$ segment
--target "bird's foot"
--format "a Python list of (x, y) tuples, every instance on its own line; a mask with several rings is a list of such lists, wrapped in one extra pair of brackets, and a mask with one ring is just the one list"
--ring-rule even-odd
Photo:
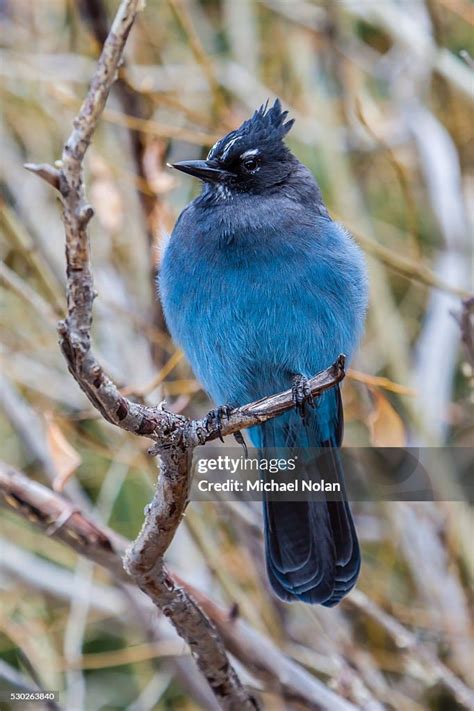
[(205, 427), (208, 432), (215, 428), (217, 431), (219, 439), (223, 442), (222, 432), (221, 434), (222, 427), (222, 423), (224, 418), (228, 418), (233, 409), (231, 405), (222, 405), (210, 411), (206, 416), (204, 420)]
[(298, 374), (293, 377), (292, 394), (293, 405), (301, 417), (304, 418), (306, 414), (306, 407), (308, 406), (314, 409), (315, 405), (315, 401), (309, 383), (309, 381), (304, 375)]

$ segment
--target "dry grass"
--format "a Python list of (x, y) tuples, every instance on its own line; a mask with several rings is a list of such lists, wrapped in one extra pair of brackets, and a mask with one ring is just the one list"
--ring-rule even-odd
[[(159, 243), (195, 190), (193, 181), (168, 175), (166, 161), (200, 157), (222, 132), (238, 124), (262, 101), (277, 94), (297, 119), (290, 147), (316, 174), (330, 211), (351, 230), (366, 251), (370, 267), (372, 296), (365, 340), (345, 386), (346, 443), (358, 446), (393, 443), (440, 447), (436, 476), (441, 502), (356, 502), (354, 508), (363, 545), (364, 565), (357, 592), (335, 610), (281, 605), (271, 597), (263, 574), (259, 508), (234, 503), (192, 503), (168, 555), (170, 566), (216, 601), (238, 609), (242, 620), (361, 709), (455, 709), (455, 680), (469, 681), (473, 662), (469, 605), (472, 575), (472, 520), (463, 483), (450, 468), (448, 446), (472, 446), (472, 356), (462, 341), (461, 298), (471, 292), (472, 177), (472, 7), (468, 0), (346, 0), (322, 2), (271, 0), (149, 0), (127, 47), (127, 60), (88, 157), (88, 196), (97, 213), (91, 225), (94, 270), (99, 297), (95, 302), (94, 338), (101, 361), (117, 382), (153, 404), (164, 397), (185, 414), (202, 415), (210, 406), (164, 329), (152, 282), (159, 265)], [(101, 2), (4, 0), (0, 5), (4, 37), (0, 57), (2, 188), (0, 207), (1, 357), (3, 409), (0, 413), (1, 457), (44, 483), (73, 475), (64, 491), (83, 507), (94, 505), (101, 519), (126, 537), (137, 535), (156, 470), (142, 442), (101, 422), (68, 373), (57, 347), (55, 321), (64, 311), (64, 240), (57, 199), (49, 187), (22, 169), (24, 161), (51, 162), (58, 156), (97, 59), (101, 27), (78, 12), (78, 6), (103, 6)], [(44, 688), (61, 689), (65, 709), (208, 709), (208, 695), (184, 648), (161, 622), (157, 639), (150, 639), (151, 619), (141, 620), (105, 573), (11, 515), (2, 512), (0, 578), (0, 659), (29, 676), (32, 667)], [(266, 709), (291, 708), (274, 683), (257, 681), (248, 668), (241, 677), (259, 688)], [(111, 16), (115, 1), (104, 5)]]

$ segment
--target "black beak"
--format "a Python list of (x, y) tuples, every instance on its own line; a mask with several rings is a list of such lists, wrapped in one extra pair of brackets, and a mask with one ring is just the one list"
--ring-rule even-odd
[(233, 177), (234, 174), (219, 168), (217, 163), (211, 161), (199, 160), (194, 160), (192, 161), (183, 161), (170, 165), (171, 167), (198, 178), (204, 181), (211, 182), (219, 182), (228, 177)]

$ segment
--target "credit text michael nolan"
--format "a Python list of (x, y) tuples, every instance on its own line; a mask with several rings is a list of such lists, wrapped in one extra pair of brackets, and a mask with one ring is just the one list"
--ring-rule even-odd
[(198, 482), (198, 489), (202, 492), (254, 492), (258, 493), (267, 492), (336, 492), (341, 492), (341, 485), (337, 482), (327, 482), (323, 479), (317, 482), (297, 479), (290, 481), (281, 482), (272, 479), (270, 480), (243, 481), (234, 479), (216, 482), (203, 479)]

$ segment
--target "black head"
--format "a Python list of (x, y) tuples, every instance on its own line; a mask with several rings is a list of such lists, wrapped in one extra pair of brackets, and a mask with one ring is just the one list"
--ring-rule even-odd
[(286, 120), (288, 112), (282, 111), (281, 102), (277, 98), (272, 107), (268, 108), (268, 103), (261, 107), (237, 129), (229, 133), (212, 147), (205, 161), (185, 161), (172, 165), (177, 169), (197, 177), (204, 181), (210, 189), (219, 192), (229, 191), (261, 193), (276, 185), (282, 184), (292, 171), (298, 162), (283, 142), (284, 137), (292, 127), (294, 120)]

